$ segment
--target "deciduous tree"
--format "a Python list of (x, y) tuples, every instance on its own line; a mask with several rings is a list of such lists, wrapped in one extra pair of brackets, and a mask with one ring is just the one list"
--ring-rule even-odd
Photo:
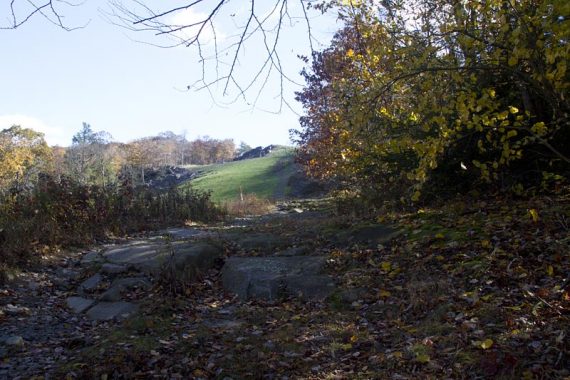
[(31, 129), (25, 128), (18, 126), (12, 126), (11, 128), (5, 129), (0, 132), (0, 191), (4, 191), (11, 187), (18, 189), (22, 188), (33, 183), (37, 178), (38, 173), (48, 168), (51, 155), (51, 151), (44, 139), (44, 135)]
[(83, 123), (82, 129), (73, 136), (72, 145), (66, 150), (66, 162), (68, 170), (78, 181), (84, 184), (97, 184), (104, 185), (115, 179), (116, 173), (116, 165), (112, 164), (113, 158), (109, 151), (111, 135), (105, 131), (95, 132), (88, 123)]
[(568, 173), (570, 139), (568, 90), (570, 85), (566, 64), (569, 51), (570, 26), (568, 20), (568, 3), (561, 1), (546, 2), (527, 0), (515, 2), (469, 0), (465, 1), (443, 0), (419, 1), (409, 0), (400, 2), (346, 1), (342, 13), (346, 26), (335, 38), (330, 48), (313, 56), (312, 70), (304, 72), (308, 86), (298, 96), (305, 106), (306, 114), (301, 120), (303, 129), (298, 136), (306, 162), (313, 172), (326, 176), (339, 176), (354, 188), (372, 188), (375, 193), (380, 189), (394, 188), (394, 184), (404, 182), (412, 199), (418, 199), (425, 184), (435, 178), (446, 180), (449, 184), (482, 182), (493, 183), (516, 188), (535, 179)]

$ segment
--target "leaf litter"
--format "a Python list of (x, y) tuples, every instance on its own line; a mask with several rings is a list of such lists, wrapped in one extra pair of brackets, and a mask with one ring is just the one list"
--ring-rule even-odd
[[(323, 302), (304, 302), (293, 298), (271, 302), (252, 300), (244, 303), (222, 289), (219, 269), (206, 272), (200, 282), (188, 284), (184, 292), (172, 295), (157, 287), (146, 294), (139, 315), (122, 323), (106, 323), (104, 328), (88, 328), (85, 333), (90, 335), (66, 360), (57, 360), (51, 375), (60, 378), (128, 379), (132, 378), (205, 379), (211, 378), (324, 379), (363, 378), (422, 379), (492, 378), (518, 379), (569, 378), (570, 293), (569, 282), (570, 242), (568, 230), (570, 203), (568, 197), (559, 196), (554, 199), (544, 197), (525, 201), (495, 200), (492, 207), (486, 202), (462, 200), (414, 213), (386, 213), (382, 219), (403, 229), (404, 233), (395, 239), (372, 248), (356, 242), (338, 242), (327, 238), (324, 229), (344, 228), (355, 221), (340, 218), (266, 219), (249, 230), (281, 233), (291, 239), (292, 244), (301, 244), (310, 230), (315, 253), (329, 256), (329, 272), (335, 276), (340, 290)], [(227, 254), (246, 254), (228, 243)]]

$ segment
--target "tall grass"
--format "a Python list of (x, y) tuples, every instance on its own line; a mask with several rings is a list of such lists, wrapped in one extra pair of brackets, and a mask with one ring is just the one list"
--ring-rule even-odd
[(262, 215), (268, 213), (273, 207), (272, 203), (267, 199), (261, 198), (254, 194), (242, 194), (237, 199), (222, 201), (222, 207), (227, 215), (235, 217), (242, 217), (256, 215)]
[(184, 223), (189, 220), (206, 222), (221, 218), (222, 211), (210, 201), (210, 194), (191, 189), (159, 191), (144, 187), (136, 187), (127, 179), (118, 184), (104, 187), (82, 185), (67, 177), (57, 180), (46, 175), (37, 186), (30, 190), (0, 194), (0, 263), (7, 265), (18, 265), (32, 257), (33, 253), (55, 247), (82, 246), (113, 235), (117, 236), (129, 233)]

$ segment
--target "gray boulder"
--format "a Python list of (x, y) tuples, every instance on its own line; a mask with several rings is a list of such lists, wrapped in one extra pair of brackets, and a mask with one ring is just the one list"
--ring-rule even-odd
[(297, 275), (295, 276), (290, 276), (286, 278), (286, 287), (288, 294), (306, 299), (319, 300), (323, 300), (333, 293), (337, 289), (331, 276), (325, 275)]
[(245, 251), (256, 251), (260, 253), (270, 254), (288, 245), (289, 241), (281, 236), (267, 233), (251, 233), (249, 234), (241, 235), (229, 234), (228, 238), (236, 243)]
[(81, 297), (69, 297), (66, 302), (69, 309), (71, 309), (74, 313), (78, 314), (82, 313), (94, 304), (95, 302), (94, 300)]
[(106, 263), (101, 266), (100, 272), (105, 274), (114, 275), (126, 272), (129, 268), (125, 265), (116, 264), (110, 263)]
[(103, 257), (96, 251), (90, 251), (83, 255), (83, 256), (80, 263), (82, 266), (86, 266), (91, 265), (102, 262), (104, 261)]
[(87, 315), (90, 319), (98, 321), (107, 321), (115, 319), (119, 319), (120, 320), (128, 318), (138, 310), (138, 306), (132, 303), (126, 302), (101, 302), (88, 310)]
[(232, 257), (227, 260), (222, 270), (223, 285), (225, 289), (238, 295), (240, 299), (245, 300), (255, 298), (270, 300), (276, 300), (284, 296), (298, 296), (305, 299), (324, 299), (335, 290), (334, 282), (330, 276), (323, 274), (326, 261), (326, 257), (291, 256), (287, 257)]
[(80, 292), (83, 291), (92, 291), (96, 289), (101, 283), (103, 281), (103, 277), (99, 274), (98, 273), (85, 280), (79, 287)]
[(219, 247), (207, 242), (186, 242), (182, 241), (169, 244), (146, 244), (126, 246), (113, 249), (104, 253), (105, 259), (114, 264), (132, 266), (137, 270), (149, 274), (157, 274), (166, 267), (175, 269), (177, 272), (189, 274), (193, 277), (197, 273), (201, 271), (206, 270), (213, 266), (216, 259), (221, 256), (222, 251)]
[(172, 245), (173, 249), (173, 253), (169, 259), (169, 265), (173, 263), (177, 272), (183, 274), (187, 280), (192, 280), (199, 274), (213, 267), (217, 259), (221, 257), (223, 253), (221, 247), (205, 242), (188, 243), (180, 242)]

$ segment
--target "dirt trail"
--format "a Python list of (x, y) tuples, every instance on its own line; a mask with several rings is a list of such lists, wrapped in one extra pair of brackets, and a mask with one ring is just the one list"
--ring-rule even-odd
[(278, 200), (283, 200), (288, 196), (287, 192), (289, 184), (291, 177), (295, 172), (295, 164), (289, 164), (288, 165), (280, 169), (277, 183), (275, 187), (275, 190), (273, 194), (273, 199)]

